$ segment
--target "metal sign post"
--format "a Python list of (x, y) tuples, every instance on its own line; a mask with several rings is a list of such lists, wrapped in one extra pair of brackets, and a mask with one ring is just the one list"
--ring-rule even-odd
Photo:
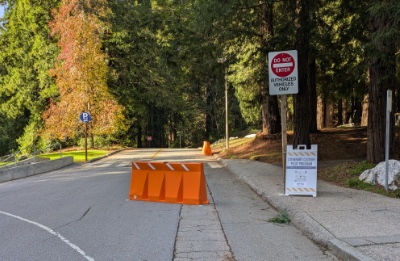
[(84, 130), (85, 136), (85, 161), (87, 161), (87, 122), (83, 123), (85, 124), (85, 129), (84, 127), (85, 132)]
[(284, 186), (283, 188), (284, 194), (286, 190), (286, 160), (287, 140), (287, 95), (282, 95), (281, 98), (281, 127), (282, 147), (282, 157), (283, 177), (283, 182)]
[(84, 121), (85, 126), (84, 130), (85, 136), (85, 161), (87, 161), (87, 126), (88, 122), (92, 119), (91, 118), (90, 114), (86, 112), (82, 112), (80, 116), (80, 119), (83, 123)]
[(286, 190), (286, 170), (287, 136), (287, 94), (298, 94), (298, 81), (297, 50), (291, 50), (289, 51), (272, 52), (268, 53), (269, 73), (269, 95), (281, 95), (281, 125), (282, 129), (281, 133), (282, 141), (282, 156), (283, 178), (283, 194)]
[(392, 109), (392, 92), (391, 90), (387, 90), (387, 101), (386, 120), (386, 128), (385, 155), (385, 188), (386, 192), (388, 189), (388, 185), (389, 167), (389, 150), (390, 144), (389, 146), (390, 140), (390, 116)]

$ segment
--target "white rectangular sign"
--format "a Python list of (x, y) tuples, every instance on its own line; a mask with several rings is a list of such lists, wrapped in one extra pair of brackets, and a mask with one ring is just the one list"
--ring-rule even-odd
[(316, 198), (317, 188), (317, 145), (311, 145), (311, 149), (307, 150), (305, 145), (298, 145), (297, 149), (293, 149), (293, 145), (287, 145), (286, 169), (285, 188), (285, 196), (294, 195), (310, 195)]
[(269, 95), (277, 95), (298, 94), (298, 59), (297, 50), (291, 50), (289, 51), (272, 52), (268, 53), (269, 75)]

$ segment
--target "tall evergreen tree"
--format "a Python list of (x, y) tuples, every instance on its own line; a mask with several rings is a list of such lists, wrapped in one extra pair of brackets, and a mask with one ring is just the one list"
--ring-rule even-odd
[(179, 22), (181, 14), (179, 5), (170, 7), (175, 4), (169, 2), (147, 1), (136, 2), (128, 1), (114, 1), (111, 5), (114, 15), (111, 21), (112, 25), (112, 32), (107, 38), (105, 46), (110, 59), (108, 65), (110, 69), (108, 81), (111, 91), (117, 98), (120, 103), (125, 106), (126, 110), (125, 114), (130, 124), (128, 134), (131, 145), (145, 146), (147, 136), (152, 136), (151, 146), (158, 147), (163, 147), (167, 145), (168, 137), (169, 132), (174, 133), (179, 123), (174, 121), (181, 118), (179, 114), (184, 114), (183, 110), (190, 110), (183, 99), (184, 85), (181, 80), (183, 74), (177, 62), (179, 49), (183, 47), (176, 44), (174, 30), (179, 31), (182, 26)]
[(274, 24), (276, 20), (274, 16), (274, 10), (277, 10), (277, 4), (273, 1), (240, 1), (240, 0), (231, 5), (231, 11), (226, 13), (231, 15), (226, 26), (229, 31), (226, 51), (235, 59), (232, 66), (233, 74), (229, 77), (233, 83), (236, 90), (237, 97), (241, 106), (242, 114), (251, 116), (254, 120), (254, 114), (258, 111), (258, 121), (261, 121), (261, 129), (264, 134), (275, 134), (280, 132), (281, 128), (277, 96), (269, 96), (268, 75), (267, 58), (268, 52), (276, 50), (279, 46), (277, 39), (274, 35)]
[[(384, 160), (385, 156), (384, 150), (385, 146), (385, 131), (386, 99), (387, 90), (395, 91), (396, 75), (396, 41), (398, 34), (399, 24), (400, 18), (398, 14), (399, 8), (395, 0), (389, 1), (375, 1), (370, 9), (370, 21), (369, 23), (371, 36), (370, 49), (370, 75), (369, 98), (368, 123), (368, 129), (367, 134), (368, 138), (367, 147), (367, 161), (373, 163), (378, 163)], [(393, 140), (393, 131), (390, 139)]]
[[(3, 21), (3, 25), (0, 29), (0, 45), (7, 48), (0, 48), (0, 110), (4, 115), (12, 120), (18, 119), (22, 116), (30, 120), (25, 123), (28, 125), (16, 125), (24, 128), (24, 134), (17, 140), (22, 148), (29, 147), (37, 138), (38, 133), (42, 126), (42, 120), (41, 115), (47, 103), (48, 98), (57, 94), (57, 89), (53, 80), (48, 73), (48, 70), (53, 67), (58, 51), (55, 41), (50, 38), (48, 23), (51, 18), (51, 9), (58, 5), (58, 0), (47, 0), (43, 1), (31, 0), (21, 0), (19, 1), (1, 1), (7, 4), (7, 10)], [(20, 129), (15, 132), (20, 133)]]
[(308, 81), (309, 56), (310, 40), (310, 14), (309, 12), (310, 0), (297, 0), (296, 13), (296, 19), (295, 23), (296, 27), (295, 42), (295, 46), (298, 52), (298, 68), (299, 72), (298, 75), (299, 91), (296, 96), (295, 105), (294, 134), (294, 148), (301, 144), (307, 145), (309, 148), (311, 144), (310, 137), (310, 122), (311, 122), (309, 110), (310, 110), (310, 93)]

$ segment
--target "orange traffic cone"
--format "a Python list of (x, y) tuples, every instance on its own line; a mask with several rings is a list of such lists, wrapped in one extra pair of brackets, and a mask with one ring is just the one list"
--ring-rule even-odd
[(210, 142), (206, 141), (204, 141), (203, 145), (203, 149), (202, 151), (203, 155), (210, 156), (214, 155), (212, 153), (212, 151), (210, 146)]

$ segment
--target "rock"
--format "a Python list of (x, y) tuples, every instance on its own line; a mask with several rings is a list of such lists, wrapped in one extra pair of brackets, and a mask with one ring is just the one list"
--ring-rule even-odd
[(245, 138), (255, 138), (256, 136), (256, 134), (248, 134), (250, 135), (246, 135)]
[[(374, 184), (378, 184), (384, 186), (385, 186), (386, 164), (385, 160), (384, 162), (379, 163), (375, 168), (364, 171), (359, 177), (359, 179), (367, 183)], [(388, 189), (392, 190), (396, 190), (400, 184), (400, 161), (394, 160), (389, 160), (388, 183)]]

